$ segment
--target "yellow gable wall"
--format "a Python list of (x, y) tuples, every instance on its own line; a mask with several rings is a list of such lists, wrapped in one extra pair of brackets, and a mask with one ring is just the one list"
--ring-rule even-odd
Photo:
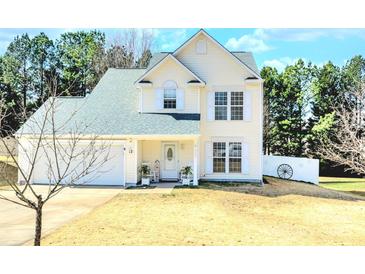
[[(149, 88), (143, 88), (142, 90), (143, 96), (142, 103), (143, 112), (166, 112), (170, 113), (174, 112), (195, 113), (199, 113), (199, 93), (198, 88), (188, 86), (186, 83), (191, 80), (195, 80), (194, 76), (193, 76), (187, 71), (174, 61), (172, 59), (168, 59), (155, 70), (144, 79), (153, 82), (153, 87)], [(174, 110), (170, 109), (166, 110), (156, 110), (155, 103), (156, 98), (155, 97), (155, 88), (162, 88), (164, 84), (167, 80), (172, 80), (176, 82), (178, 87), (184, 89), (184, 110)]]
[[(235, 60), (233, 56), (226, 52), (204, 35), (201, 34), (183, 48), (175, 57), (196, 74), (210, 86), (215, 85), (237, 85), (242, 84), (244, 79), (253, 75)], [(206, 40), (207, 44), (207, 54), (196, 54), (196, 42), (202, 39)]]

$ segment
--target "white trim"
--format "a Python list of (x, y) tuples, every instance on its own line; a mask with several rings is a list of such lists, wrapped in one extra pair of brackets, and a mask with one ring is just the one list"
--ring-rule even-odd
[(231, 121), (231, 92), (233, 91), (228, 91), (227, 94), (227, 121)]
[(149, 70), (145, 72), (142, 76), (135, 81), (135, 85), (137, 85), (138, 87), (139, 82), (149, 75), (151, 73), (156, 70), (159, 66), (167, 60), (167, 58), (171, 58), (186, 71), (196, 78), (199, 81), (205, 85), (205, 81), (204, 81), (201, 79), (193, 72), (189, 69), (172, 55), (173, 54), (168, 54), (154, 66)]
[(226, 172), (214, 172), (214, 167), (212, 167), (212, 174), (215, 175), (223, 175), (221, 174), (229, 175), (242, 174), (240, 175), (248, 174), (243, 171), (241, 167), (241, 173), (233, 172), (229, 172), (229, 143), (232, 142), (237, 142), (241, 143), (241, 151), (242, 155), (241, 160), (241, 166), (243, 162), (244, 145), (246, 145), (244, 137), (240, 136), (235, 136), (225, 137), (217, 136), (215, 137), (211, 137), (211, 141), (212, 155), (213, 153), (213, 143), (216, 142), (223, 142), (226, 144), (225, 171)]
[(178, 87), (177, 83), (175, 82), (177, 81), (171, 80), (166, 80), (163, 85), (163, 88), (166, 89), (177, 89)]
[(260, 148), (260, 161), (261, 179), (262, 181), (263, 171), (263, 153), (264, 155), (263, 148), (263, 99), (264, 95), (263, 86), (264, 82), (262, 80), (260, 87), (260, 99), (259, 97), (260, 103), (260, 108), (259, 106), (260, 116), (258, 117), (262, 117), (259, 119), (260, 127)]
[(264, 81), (264, 80), (260, 78), (261, 79), (245, 79), (244, 82), (247, 83), (263, 83)]
[(194, 185), (198, 185), (198, 181), (199, 175), (198, 177), (199, 169), (199, 140), (194, 140), (193, 149), (193, 183)]
[(188, 86), (195, 87), (204, 87), (205, 85), (205, 83), (187, 83)]
[[(213, 106), (214, 110), (214, 114), (213, 121), (220, 122), (225, 121), (240, 122), (244, 122), (251, 121), (251, 116), (249, 117), (250, 119), (248, 120), (246, 120), (245, 113), (247, 112), (246, 110), (245, 103), (247, 103), (245, 99), (246, 93), (246, 91), (238, 90), (228, 90), (222, 89), (224, 90), (220, 90), (216, 89), (218, 90), (212, 91), (214, 95), (214, 104)], [(215, 94), (218, 92), (223, 92), (227, 93), (227, 106), (226, 104), (227, 110), (227, 119), (225, 120), (216, 120), (215, 117), (215, 113), (216, 107), (223, 106), (225, 105), (216, 105), (215, 102)], [(243, 116), (241, 120), (232, 120), (231, 113), (232, 106), (241, 106), (239, 105), (232, 105), (231, 102), (231, 93), (234, 92), (242, 92), (243, 94), (243, 101), (242, 110)], [(249, 110), (250, 115), (252, 111), (251, 108), (251, 104), (248, 109), (250, 109)], [(249, 99), (250, 104), (252, 100), (253, 99)], [(208, 106), (208, 110), (209, 112), (209, 108)]]
[(199, 112), (201, 116), (201, 108), (200, 104), (201, 98), (200, 99), (201, 95), (201, 91), (200, 87), (197, 87), (197, 88), (196, 92), (198, 93), (198, 97), (197, 104), (198, 114)]
[(201, 29), (194, 35), (173, 52), (173, 54), (174, 56), (178, 54), (178, 53), (195, 39), (198, 35), (203, 34), (211, 41), (216, 45), (221, 48), (233, 58), (237, 63), (245, 68), (251, 72), (252, 74), (260, 79), (261, 79), (261, 76), (254, 71), (244, 63), (240, 60), (227, 49), (217, 41), (205, 31), (206, 30)]
[(136, 87), (152, 87), (153, 86), (152, 83), (138, 83), (138, 86)]

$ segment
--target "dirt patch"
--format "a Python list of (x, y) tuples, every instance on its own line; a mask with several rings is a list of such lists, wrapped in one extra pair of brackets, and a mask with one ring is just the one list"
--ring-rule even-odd
[(202, 186), (214, 190), (227, 191), (238, 192), (250, 194), (253, 194), (270, 197), (275, 197), (287, 195), (299, 195), (303, 196), (324, 198), (333, 199), (347, 200), (352, 201), (361, 200), (365, 200), (365, 198), (360, 196), (353, 195), (350, 193), (346, 193), (324, 188), (319, 186), (307, 183), (284, 180), (279, 179), (271, 177), (265, 177), (265, 184), (261, 187), (254, 184), (239, 184), (241, 183), (232, 184), (218, 183), (220, 184), (212, 183), (207, 183)]
[(220, 185), (212, 185), (197, 189), (176, 189), (170, 194), (119, 195), (106, 204), (78, 220), (66, 225), (44, 239), (44, 244), (49, 245), (203, 245), (365, 245), (365, 202), (352, 197), (310, 185), (298, 183), (291, 183), (274, 179), (269, 179), (269, 183), (262, 187), (249, 185), (224, 187)]

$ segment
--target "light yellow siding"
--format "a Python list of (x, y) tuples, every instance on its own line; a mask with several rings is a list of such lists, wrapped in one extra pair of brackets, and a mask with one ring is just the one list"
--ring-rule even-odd
[[(249, 71), (236, 62), (236, 60), (217, 45), (202, 34), (180, 51), (176, 57), (207, 83), (205, 87), (200, 89), (201, 128), (200, 149), (200, 177), (206, 178), (223, 179), (262, 179), (262, 87), (260, 83), (245, 83), (244, 79), (253, 76)], [(205, 142), (211, 141), (216, 137), (224, 137), (242, 140), (249, 145), (249, 174), (217, 174), (205, 175)], [(250, 122), (242, 121), (207, 121), (207, 113), (208, 91), (239, 91), (252, 90), (251, 104), (252, 118)], [(202, 39), (207, 39), (207, 53), (204, 55), (195, 53), (196, 42)]]
[[(243, 68), (235, 58), (207, 38), (202, 33), (193, 41), (187, 45), (177, 54), (176, 58), (207, 83), (208, 86), (219, 85), (241, 85), (244, 79), (253, 75)], [(196, 42), (202, 39), (206, 39), (207, 43), (207, 54), (196, 54)]]
[(137, 163), (138, 159), (137, 144), (137, 140), (127, 141), (126, 146), (125, 156), (126, 166), (125, 175), (126, 179), (126, 183), (137, 183), (138, 177), (137, 173), (138, 174), (137, 170), (138, 168)]
[[(187, 82), (195, 79), (191, 74), (175, 62), (175, 61), (168, 59), (155, 70), (144, 79), (153, 82), (153, 87), (142, 87), (142, 112), (162, 112), (173, 113), (171, 112), (198, 113), (199, 111), (199, 89), (196, 87), (187, 86)], [(167, 109), (157, 110), (155, 104), (156, 99), (155, 88), (163, 88), (164, 83), (169, 80), (175, 81), (178, 87), (184, 89), (184, 110), (179, 110)]]

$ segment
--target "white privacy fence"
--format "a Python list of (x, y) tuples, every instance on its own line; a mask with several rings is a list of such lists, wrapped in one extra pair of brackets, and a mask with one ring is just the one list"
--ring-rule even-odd
[(319, 160), (317, 159), (302, 158), (296, 157), (277, 156), (267, 155), (263, 155), (263, 174), (268, 176), (279, 177), (294, 180), (308, 182), (315, 184), (319, 184)]

